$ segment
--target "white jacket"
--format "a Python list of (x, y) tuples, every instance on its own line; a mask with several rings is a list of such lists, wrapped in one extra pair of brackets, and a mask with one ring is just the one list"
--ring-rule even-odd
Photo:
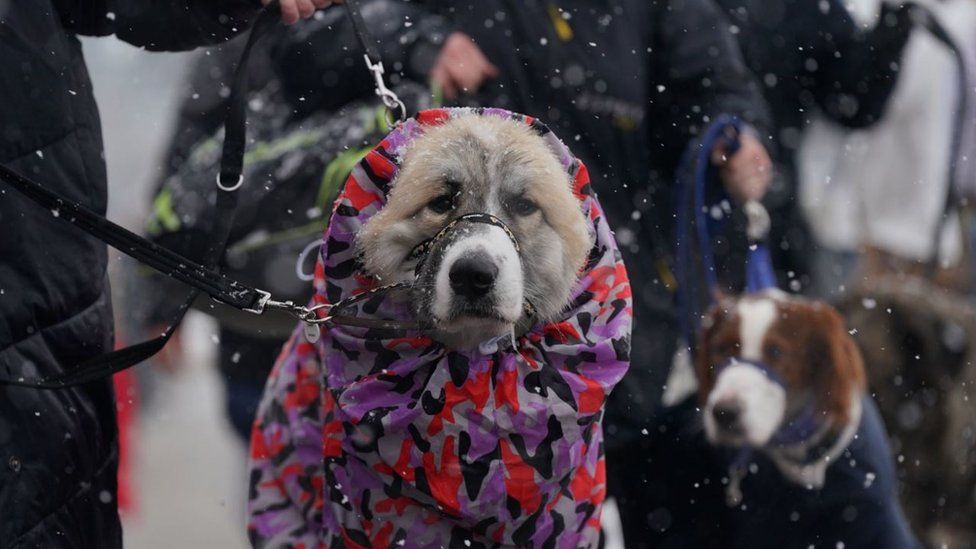
[[(954, 118), (957, 114), (958, 72), (955, 59), (948, 49), (922, 29), (917, 28), (906, 46), (899, 79), (883, 117), (876, 125), (864, 130), (847, 130), (821, 118), (814, 121), (806, 133), (799, 155), (800, 201), (818, 243), (826, 248), (841, 251), (854, 251), (863, 245), (871, 245), (905, 258), (919, 260), (931, 259), (935, 232), (944, 207)], [(930, 7), (968, 57), (970, 95), (963, 152), (958, 167), (969, 185), (976, 185), (976, 126), (973, 122), (976, 105), (976, 16), (976, 0), (949, 0), (944, 2), (921, 1)], [(957, 219), (954, 215), (947, 224), (940, 255), (943, 262), (952, 262), (959, 257), (962, 243)], [(854, 14), (877, 13), (879, 0), (853, 0), (851, 7)]]

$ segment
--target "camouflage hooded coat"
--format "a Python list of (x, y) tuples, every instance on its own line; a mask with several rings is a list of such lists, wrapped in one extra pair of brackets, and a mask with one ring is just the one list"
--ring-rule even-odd
[[(568, 172), (595, 243), (561, 320), (536, 326), (513, 341), (508, 335), (485, 342), (475, 351), (455, 352), (422, 335), (381, 340), (364, 328), (329, 327), (314, 345), (305, 341), (299, 328), (286, 345), (269, 380), (252, 436), (248, 529), (254, 545), (309, 547), (594, 547), (598, 544), (600, 508), (606, 492), (601, 420), (605, 399), (628, 367), (632, 311), (630, 284), (612, 234), (590, 185), (587, 171), (559, 139), (537, 120), (498, 109), (437, 109), (422, 112), (398, 126), (355, 167), (336, 203), (316, 270), (314, 304), (332, 303), (378, 284), (360, 269), (352, 243), (361, 226), (384, 206), (402, 154), (425, 128), (461, 114), (514, 118), (535, 128)], [(392, 304), (377, 313), (401, 318), (403, 309)]]

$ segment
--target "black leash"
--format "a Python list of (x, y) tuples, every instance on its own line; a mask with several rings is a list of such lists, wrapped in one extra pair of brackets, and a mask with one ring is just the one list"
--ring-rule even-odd
[[(158, 337), (78, 363), (57, 375), (43, 378), (12, 374), (8, 364), (6, 376), (0, 376), (0, 384), (41, 389), (56, 389), (75, 386), (101, 379), (128, 368), (153, 356), (165, 346), (200, 293), (206, 293), (215, 300), (244, 311), (259, 314), (272, 309), (282, 310), (308, 323), (342, 322), (363, 327), (389, 327), (390, 321), (367, 319), (319, 317), (320, 306), (311, 309), (291, 303), (272, 300), (270, 293), (227, 278), (216, 267), (225, 250), (233, 223), (237, 202), (236, 190), (243, 185), (243, 162), (246, 140), (247, 69), (254, 44), (278, 23), (278, 1), (272, 1), (256, 19), (235, 71), (227, 107), (220, 171), (217, 177), (218, 193), (214, 223), (201, 261), (197, 262), (147, 240), (78, 203), (48, 190), (38, 183), (0, 164), (0, 180), (42, 207), (59, 213), (58, 218), (71, 224), (142, 263), (192, 287), (168, 327)], [(391, 111), (399, 108), (400, 117), (406, 117), (406, 109), (395, 94), (382, 81), (383, 67), (376, 48), (365, 27), (356, 0), (346, 0), (345, 6), (353, 21), (356, 34), (366, 52), (366, 61), (377, 82), (376, 92)]]
[(78, 363), (61, 374), (44, 378), (0, 376), (0, 384), (43, 389), (54, 389), (75, 386), (104, 378), (152, 357), (166, 345), (201, 291), (226, 304), (244, 310), (259, 310), (269, 294), (226, 278), (215, 268), (224, 251), (233, 221), (237, 203), (236, 189), (242, 184), (243, 161), (246, 133), (246, 83), (247, 67), (254, 44), (277, 23), (277, 2), (261, 13), (255, 23), (235, 72), (228, 104), (220, 173), (216, 182), (219, 188), (215, 218), (202, 263), (196, 262), (149, 241), (79, 204), (46, 189), (41, 185), (0, 164), (0, 179), (42, 207), (59, 212), (58, 218), (74, 225), (94, 237), (145, 264), (192, 287), (167, 328), (158, 337)]
[(385, 71), (379, 51), (376, 46), (377, 42), (369, 33), (358, 6), (358, 0), (343, 2), (350, 17), (354, 31), (360, 44), (364, 50), (364, 59), (367, 67), (373, 75), (376, 95), (380, 97), (387, 109), (389, 127), (397, 120), (403, 120), (407, 118), (407, 111), (404, 104), (393, 91), (386, 86), (383, 76)]

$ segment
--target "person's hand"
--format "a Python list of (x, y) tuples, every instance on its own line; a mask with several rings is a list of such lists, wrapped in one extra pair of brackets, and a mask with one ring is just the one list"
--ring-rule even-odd
[[(296, 23), (300, 18), (310, 18), (317, 9), (321, 9), (327, 7), (333, 3), (341, 3), (341, 0), (280, 0), (280, 9), (283, 22), (288, 25)], [(263, 5), (268, 5), (271, 0), (261, 0)]]
[(765, 148), (753, 133), (746, 131), (741, 133), (739, 138), (740, 146), (734, 154), (727, 156), (724, 145), (718, 145), (712, 152), (711, 157), (712, 163), (720, 168), (720, 175), (727, 191), (739, 202), (761, 199), (769, 187), (772, 177), (772, 163), (768, 153)]
[(462, 94), (476, 91), (486, 79), (498, 76), (498, 70), (486, 57), (470, 37), (460, 32), (455, 32), (448, 36), (443, 45), (433, 67), (430, 72), (430, 77), (434, 84), (440, 87), (444, 96), (448, 100), (453, 100)]

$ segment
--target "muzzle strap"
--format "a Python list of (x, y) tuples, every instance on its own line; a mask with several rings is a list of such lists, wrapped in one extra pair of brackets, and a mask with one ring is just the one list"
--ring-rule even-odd
[(509, 227), (499, 218), (489, 213), (481, 212), (476, 212), (460, 216), (452, 220), (436, 233), (433, 237), (422, 242), (413, 248), (407, 258), (409, 260), (421, 259), (417, 267), (418, 272), (424, 259), (435, 246), (462, 223), (466, 222), (488, 224), (502, 229), (513, 245), (517, 253), (521, 254), (521, 248), (518, 240)]
[(764, 363), (757, 361), (750, 360), (737, 357), (731, 357), (713, 369), (716, 378), (727, 368), (734, 365), (747, 365), (755, 368), (761, 371), (769, 379), (781, 387), (786, 387), (785, 380), (773, 369)]
[[(512, 230), (499, 218), (489, 213), (483, 212), (476, 212), (459, 216), (448, 223), (431, 238), (424, 241), (413, 248), (408, 256), (407, 260), (418, 260), (415, 270), (415, 276), (419, 274), (430, 252), (446, 237), (463, 223), (478, 223), (490, 225), (500, 228), (510, 240), (517, 254), (521, 257), (522, 251), (519, 241)], [(527, 298), (523, 306), (526, 316), (533, 317), (536, 313), (536, 308)]]
[[(301, 319), (310, 326), (327, 325), (337, 325), (398, 331), (422, 331), (424, 327), (421, 322), (358, 317), (352, 314), (342, 314), (349, 308), (369, 299), (397, 290), (412, 288), (412, 283), (398, 282), (377, 287), (341, 300), (333, 304), (323, 304), (309, 308)], [(408, 255), (408, 260), (419, 260), (415, 269), (415, 275), (419, 273), (425, 261), (435, 247), (439, 243), (463, 223), (479, 223), (491, 225), (502, 229), (513, 245), (517, 253), (521, 254), (521, 248), (517, 238), (508, 226), (499, 218), (489, 213), (478, 212), (462, 215), (452, 220), (442, 228), (432, 237), (415, 246)], [(530, 301), (526, 300), (524, 304), (525, 314), (531, 318), (537, 312)]]

